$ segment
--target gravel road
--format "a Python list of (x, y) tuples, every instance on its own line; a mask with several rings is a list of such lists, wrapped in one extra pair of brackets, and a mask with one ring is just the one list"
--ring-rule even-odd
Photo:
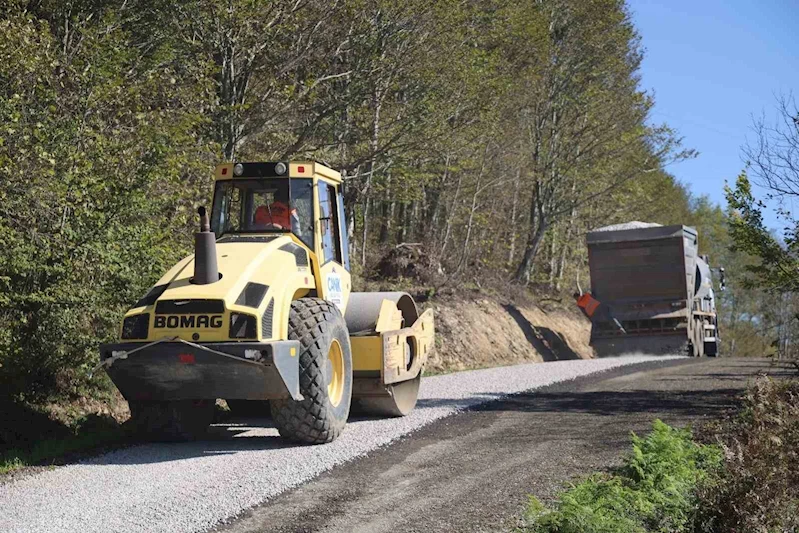
[(763, 372), (776, 377), (796, 374), (791, 368), (775, 366), (768, 360), (722, 358), (653, 362), (580, 377), (481, 405), (458, 415), (437, 421), (404, 438), (357, 461), (342, 465), (245, 513), (234, 522), (217, 527), (217, 533), (476, 533), (514, 530), (530, 493), (547, 502), (572, 478), (617, 465), (630, 448), (629, 432), (647, 433), (656, 417), (679, 428), (705, 417), (720, 417), (751, 380)]
[(418, 406), (409, 416), (399, 419), (352, 419), (342, 436), (332, 444), (317, 446), (291, 446), (282, 444), (273, 428), (236, 424), (213, 426), (208, 440), (185, 444), (157, 444), (137, 446), (109, 453), (78, 464), (61, 467), (0, 486), (0, 531), (19, 532), (181, 532), (204, 531), (313, 478), (336, 466), (362, 456), (411, 432), (464, 409), (513, 394), (624, 366), (664, 359), (645, 356), (631, 356), (613, 359), (564, 361), (512, 366), (423, 378)]

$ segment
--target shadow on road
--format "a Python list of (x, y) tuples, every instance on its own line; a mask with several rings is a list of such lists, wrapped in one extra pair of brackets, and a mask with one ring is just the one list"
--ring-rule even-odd
[(417, 408), (434, 408), (443, 407), (461, 409), (470, 408), (470, 407), (483, 402), (490, 402), (506, 396), (506, 393), (482, 393), (459, 399), (447, 398), (436, 398), (420, 399), (417, 403)]
[[(142, 442), (132, 441), (130, 446), (84, 461), (88, 464), (105, 465), (123, 465), (150, 464), (177, 461), (210, 456), (227, 455), (250, 451), (258, 451), (297, 446), (296, 444), (283, 441), (272, 428), (273, 424), (270, 418), (238, 418), (212, 425), (201, 439), (190, 442)], [(245, 434), (251, 432), (250, 436)]]
[(519, 394), (501, 401), (483, 404), (474, 408), (475, 411), (510, 411), (552, 413), (583, 413), (602, 416), (616, 416), (620, 414), (668, 412), (679, 415), (691, 415), (716, 414), (732, 405), (736, 397), (741, 394), (741, 388), (730, 388), (705, 391), (676, 391), (672, 390), (658, 391), (644, 390), (622, 391), (543, 392)]

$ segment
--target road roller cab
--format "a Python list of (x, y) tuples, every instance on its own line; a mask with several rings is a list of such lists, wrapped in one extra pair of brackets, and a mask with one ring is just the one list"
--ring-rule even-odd
[(200, 229), (195, 235), (195, 253), (178, 262), (124, 315), (118, 343), (100, 346), (101, 363), (129, 403), (134, 424), (150, 437), (182, 440), (198, 436), (210, 423), (216, 398), (226, 399), (231, 406), (248, 404), (250, 411), (270, 412), (282, 437), (308, 443), (328, 442), (336, 438), (344, 426), (352, 406), (367, 413), (395, 416), (406, 415), (415, 405), (423, 366), (433, 346), (433, 311), (420, 314), (413, 299), (405, 293), (352, 293), (341, 174), (316, 162), (226, 163), (216, 168), (213, 206), (210, 214), (200, 207)]

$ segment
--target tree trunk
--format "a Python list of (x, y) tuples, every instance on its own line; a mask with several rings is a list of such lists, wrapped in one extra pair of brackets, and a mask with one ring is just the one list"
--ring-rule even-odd
[(449, 173), (450, 154), (447, 154), (445, 158), (445, 164), (444, 171), (439, 181), (438, 187), (427, 188), (425, 193), (429, 196), (428, 205), (429, 212), (428, 225), (429, 227), (435, 230), (435, 238), (440, 237), (440, 233), (437, 230), (439, 226), (439, 220), (441, 209), (441, 200), (442, 192), (446, 186)]
[(444, 257), (451, 233), (451, 230), (455, 213), (455, 209), (460, 195), (463, 172), (458, 172), (458, 181), (453, 199), (447, 213), (447, 219), (445, 227), (445, 233), (441, 250), (439, 255), (443, 258)]
[(392, 227), (394, 212), (395, 201), (394, 196), (394, 192), (392, 189), (392, 177), (391, 172), (388, 172), (386, 180), (386, 192), (383, 199), (381, 201), (381, 223), (379, 237), (379, 242), (382, 244), (387, 244), (389, 240), (390, 234)]
[(533, 189), (533, 195), (531, 203), (530, 232), (524, 254), (514, 277), (517, 282), (529, 284), (533, 265), (540, 246), (548, 228), (549, 221), (544, 210), (544, 206), (541, 201), (540, 188), (540, 183), (536, 182)]
[(461, 272), (468, 256), (469, 251), (470, 239), (473, 228), (474, 215), (477, 209), (477, 202), (480, 189), (479, 190), (480, 183), (479, 178), (477, 184), (472, 200), (471, 207), (467, 224), (467, 230), (460, 259), (456, 270), (456, 274)]
[(542, 219), (527, 244), (524, 255), (515, 276), (515, 280), (525, 284), (529, 284), (531, 276), (533, 264), (542, 241), (546, 233), (547, 226), (544, 220)]
[[(576, 207), (572, 207), (570, 214), (562, 247), (561, 246), (560, 256), (557, 267), (557, 271), (555, 281), (555, 290), (558, 291), (561, 289), (562, 283), (568, 251), (571, 249), (571, 241), (574, 230), (576, 219), (577, 210)], [(573, 184), (572, 189), (573, 193), (576, 193), (576, 180)]]
[(399, 204), (399, 212), (397, 224), (397, 231), (396, 238), (398, 243), (405, 242), (406, 234), (407, 207), (407, 203), (403, 202)]
[(548, 282), (550, 289), (554, 287), (555, 283), (557, 263), (557, 255), (558, 233), (559, 225), (555, 224), (550, 235), (549, 258), (549, 282)]
[(382, 95), (376, 88), (372, 95), (373, 118), (372, 119), (372, 131), (370, 141), (370, 152), (369, 171), (363, 193), (365, 197), (364, 202), (364, 211), (361, 254), (361, 265), (365, 266), (368, 237), (369, 198), (371, 191), (371, 186), (376, 167), (376, 161), (379, 144), (380, 126), (380, 117), (382, 105)]
[(368, 197), (364, 197), (363, 204), (363, 219), (361, 239), (362, 239), (361, 246), (361, 259), (360, 264), (365, 267), (366, 264), (366, 259), (368, 236), (368, 221), (369, 213), (370, 201)]
[(519, 190), (521, 178), (521, 165), (517, 170), (514, 187), (514, 191), (511, 214), (510, 226), (511, 230), (509, 251), (508, 256), (507, 264), (512, 266), (514, 259), (515, 253), (516, 237), (517, 239), (516, 225), (518, 205)]
[(473, 228), (474, 216), (477, 209), (479, 196), (482, 190), (481, 185), (482, 179), (485, 171), (487, 151), (488, 151), (488, 144), (487, 144), (484, 151), (480, 169), (475, 186), (475, 189), (472, 198), (471, 206), (467, 226), (467, 230), (461, 255), (458, 265), (456, 269), (456, 273), (460, 273), (467, 259), (469, 251), (470, 240)]

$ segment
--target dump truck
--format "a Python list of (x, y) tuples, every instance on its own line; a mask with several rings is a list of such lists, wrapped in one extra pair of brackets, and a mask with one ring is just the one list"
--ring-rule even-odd
[(341, 173), (312, 160), (291, 162), (227, 163), (217, 167), (211, 213), (200, 207), (194, 253), (175, 264), (125, 315), (120, 326), (118, 342), (100, 346), (100, 363), (130, 405), (132, 426), (152, 440), (188, 440), (201, 436), (212, 421), (216, 399), (225, 399), (231, 406), (247, 402), (271, 416), (280, 435), (287, 440), (315, 444), (333, 441), (342, 432), (352, 407), (378, 416), (405, 416), (416, 404), (423, 367), (434, 346), (434, 322), (432, 310), (420, 313), (412, 296), (402, 292), (352, 293)]
[(617, 355), (636, 352), (663, 354), (686, 354), (694, 356), (717, 356), (719, 352), (719, 337), (715, 298), (707, 256), (698, 256), (698, 237), (696, 229), (681, 225), (664, 226), (648, 223), (633, 222), (596, 229), (586, 235), (592, 296), (607, 306), (609, 313), (604, 319), (592, 321), (591, 344), (599, 356)]

